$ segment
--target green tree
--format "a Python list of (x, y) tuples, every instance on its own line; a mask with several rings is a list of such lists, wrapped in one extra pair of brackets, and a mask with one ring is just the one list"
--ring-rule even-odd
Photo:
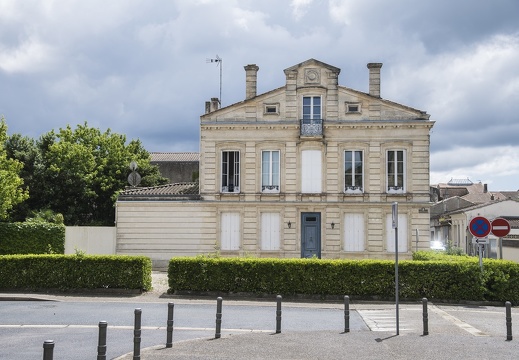
[(32, 212), (49, 209), (62, 214), (66, 225), (113, 225), (115, 217), (114, 205), (119, 192), (128, 186), (127, 178), (130, 172), (129, 165), (132, 160), (139, 164), (139, 172), (142, 177), (141, 186), (152, 186), (167, 183), (167, 180), (160, 175), (158, 167), (150, 164), (150, 155), (142, 146), (139, 140), (133, 140), (126, 144), (126, 136), (114, 133), (109, 129), (103, 132), (96, 128), (90, 128), (86, 122), (73, 129), (69, 126), (43, 135), (35, 144), (37, 154), (32, 156), (32, 148), (28, 145), (29, 141), (12, 141), (10, 145), (12, 154), (18, 158), (25, 157), (30, 164), (26, 164), (27, 170), (32, 172), (29, 188), (31, 198), (30, 204)]
[(7, 152), (5, 148), (5, 143), (7, 139), (7, 125), (3, 116), (0, 120), (0, 203), (0, 220), (5, 220), (13, 207), (27, 199), (28, 197), (27, 191), (23, 187), (23, 180), (19, 175), (23, 167), (22, 163), (7, 156)]

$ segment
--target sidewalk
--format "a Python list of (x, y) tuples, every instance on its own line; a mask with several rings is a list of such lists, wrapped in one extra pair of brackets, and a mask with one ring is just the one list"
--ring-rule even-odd
[[(167, 349), (162, 345), (141, 350), (141, 359), (146, 360), (181, 359), (320, 359), (371, 359), (375, 360), (386, 359), (433, 359), (437, 360), (466, 359), (512, 359), (517, 358), (519, 343), (501, 338), (489, 337), (484, 338), (464, 335), (438, 334), (423, 336), (416, 334), (404, 334), (397, 336), (393, 333), (358, 331), (349, 333), (327, 332), (297, 332), (276, 334), (256, 333), (226, 336), (219, 339), (200, 339), (174, 343), (172, 348)], [(115, 359), (119, 360), (133, 360), (133, 352)]]

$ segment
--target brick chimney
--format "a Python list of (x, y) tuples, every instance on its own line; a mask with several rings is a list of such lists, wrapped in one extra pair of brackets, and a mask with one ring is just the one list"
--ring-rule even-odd
[(257, 95), (257, 73), (259, 69), (258, 65), (253, 64), (249, 64), (249, 65), (244, 66), (244, 68), (246, 72), (246, 96), (245, 100), (247, 100), (253, 98)]
[(374, 97), (380, 98), (380, 87), (381, 83), (380, 78), (380, 70), (383, 64), (381, 63), (369, 63), (368, 62), (367, 67), (369, 70), (369, 94)]

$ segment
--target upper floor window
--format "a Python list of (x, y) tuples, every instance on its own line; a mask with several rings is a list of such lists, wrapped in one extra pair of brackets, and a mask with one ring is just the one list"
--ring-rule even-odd
[(264, 114), (267, 115), (279, 115), (279, 104), (265, 104), (264, 107)]
[(349, 151), (345, 151), (345, 160), (344, 164), (345, 178), (344, 191), (347, 193), (363, 193), (363, 152), (358, 150)]
[(359, 103), (347, 103), (345, 104), (346, 108), (346, 113), (360, 113), (361, 111), (361, 104)]
[(321, 97), (319, 96), (306, 96), (304, 97), (303, 98), (303, 119), (322, 119), (321, 112)]
[(405, 174), (406, 164), (406, 154), (405, 150), (387, 150), (387, 187), (388, 193), (404, 193), (406, 184)]
[(222, 151), (221, 184), (221, 191), (225, 193), (240, 193), (240, 151)]
[(280, 192), (280, 151), (276, 150), (277, 151), (262, 151), (262, 185), (261, 192)]

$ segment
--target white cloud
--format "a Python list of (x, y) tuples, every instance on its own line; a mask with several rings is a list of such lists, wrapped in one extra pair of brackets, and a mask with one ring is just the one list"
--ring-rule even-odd
[(55, 56), (53, 48), (39, 40), (34, 36), (29, 38), (14, 48), (5, 47), (0, 44), (0, 69), (8, 73), (31, 73), (45, 70), (52, 63)]
[(290, 5), (292, 9), (293, 15), (297, 21), (298, 20), (299, 20), (306, 14), (308, 6), (314, 1), (312, 0), (292, 0)]

